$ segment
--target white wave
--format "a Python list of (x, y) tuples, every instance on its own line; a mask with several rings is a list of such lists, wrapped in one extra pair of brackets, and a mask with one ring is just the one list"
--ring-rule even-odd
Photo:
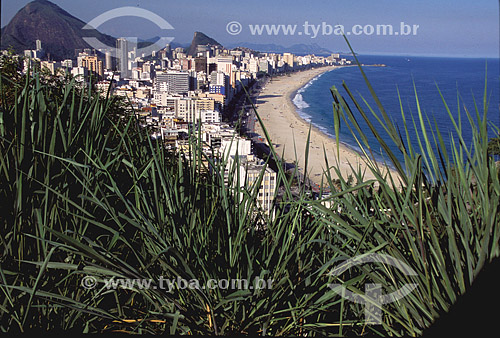
[(329, 72), (324, 72), (326, 73), (322, 73), (316, 76), (309, 81), (302, 87), (298, 90), (297, 91), (298, 94), (302, 93), (316, 81), (322, 76)]
[(309, 115), (309, 114), (302, 112), (304, 111), (298, 110), (297, 113), (301, 119), (306, 121), (307, 122), (311, 122), (312, 116)]
[(301, 93), (303, 92), (315, 82), (319, 77), (318, 75), (317, 77), (313, 78), (297, 91), (297, 93)]
[(305, 101), (304, 100), (301, 94), (297, 92), (297, 93), (292, 101), (296, 107), (300, 110), (310, 107), (308, 103)]

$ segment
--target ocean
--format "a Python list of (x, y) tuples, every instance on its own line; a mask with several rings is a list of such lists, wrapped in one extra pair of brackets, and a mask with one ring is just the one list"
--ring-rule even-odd
[[(446, 147), (450, 150), (450, 136), (455, 134), (454, 129), (437, 88), (439, 87), (454, 117), (458, 118), (458, 106), (462, 115), (463, 137), (466, 143), (470, 145), (472, 138), (471, 128), (465, 113), (464, 105), (475, 119), (475, 103), (482, 115), (485, 80), (487, 78), (488, 121), (500, 127), (500, 82), (499, 59), (443, 58), (436, 57), (382, 56), (359, 55), (358, 60), (364, 64), (385, 64), (387, 67), (363, 67), (367, 76), (386, 111), (397, 126), (404, 130), (398, 91), (400, 95), (410, 134), (415, 136), (420, 127), (418, 120), (414, 86), (415, 85), (421, 108), (428, 116), (431, 123), (436, 123), (443, 136)], [(355, 108), (342, 86), (343, 80), (357, 99), (364, 98), (376, 112), (377, 107), (360, 72), (359, 68), (355, 66), (333, 70), (319, 75), (297, 91), (293, 101), (300, 116), (334, 139), (335, 137), (332, 103), (330, 88), (334, 84), (346, 99), (352, 109)], [(380, 146), (359, 113), (355, 111), (358, 122), (367, 136), (371, 148), (376, 154), (378, 160), (382, 160)], [(347, 128), (341, 120), (340, 141), (353, 149), (359, 151), (358, 145)], [(380, 125), (379, 130), (401, 161), (403, 157)], [(413, 146), (418, 149), (417, 137), (411, 137)], [(417, 131), (413, 127), (411, 115), (416, 119)], [(370, 115), (366, 105), (362, 103), (364, 110)], [(460, 105), (457, 104), (457, 96), (460, 100)]]

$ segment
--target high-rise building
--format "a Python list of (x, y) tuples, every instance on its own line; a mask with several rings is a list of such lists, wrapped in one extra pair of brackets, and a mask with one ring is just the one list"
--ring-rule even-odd
[(293, 68), (294, 66), (294, 54), (288, 53), (284, 53), (283, 56), (283, 61), (289, 68)]
[(130, 77), (130, 74), (128, 66), (128, 58), (129, 50), (128, 41), (124, 38), (120, 38), (118, 39), (117, 40), (117, 56), (116, 54), (117, 60), (117, 68), (122, 78), (126, 78)]
[(42, 47), (42, 43), (40, 40), (36, 40), (36, 49), (34, 50), (25, 50), (23, 54), (29, 58), (35, 58), (42, 59), (45, 55), (45, 53)]
[[(201, 55), (206, 55), (206, 52), (210, 50), (210, 46), (208, 45), (197, 45), (196, 52), (196, 56)], [(200, 53), (202, 54), (199, 54)]]
[(256, 73), (260, 70), (259, 69), (258, 59), (254, 58), (251, 58), (249, 61), (249, 71), (252, 73)]
[(194, 90), (198, 89), (197, 78), (197, 74), (195, 70), (194, 69), (189, 71), (188, 70), (189, 78), (189, 89), (190, 91), (194, 91)]
[(187, 72), (175, 71), (167, 71), (169, 72), (159, 73), (156, 76), (156, 91), (161, 92), (166, 92), (176, 94), (187, 93), (189, 90), (189, 75)]
[(41, 69), (45, 69), (49, 71), (53, 75), (57, 74), (56, 73), (57, 68), (60, 68), (61, 65), (60, 62), (50, 61), (41, 61), (41, 65), (40, 63)]
[[(251, 155), (252, 151), (251, 152), (252, 146), (251, 140), (245, 139), (238, 136), (233, 137), (225, 137), (221, 138), (220, 143), (220, 147), (219, 149), (221, 155), (222, 153), (225, 159), (229, 156), (242, 155)], [(229, 170), (228, 166), (226, 166), (227, 170)]]
[(70, 59), (66, 59), (61, 62), (61, 67), (69, 69), (72, 69), (73, 67), (73, 61)]
[(82, 63), (81, 67), (86, 68), (91, 72), (97, 75), (102, 78), (103, 76), (103, 66), (102, 61), (98, 60), (98, 56), (86, 56), (82, 58)]
[(220, 71), (216, 71), (218, 72), (213, 71), (210, 75), (210, 84), (213, 85), (217, 85), (226, 86), (227, 82), (227, 76), (224, 72)]
[(196, 72), (206, 72), (207, 70), (207, 58), (205, 57), (196, 57), (194, 60), (194, 68)]
[(233, 65), (233, 56), (218, 56), (216, 59), (217, 66), (217, 70), (226, 73), (227, 75), (231, 74)]
[(213, 71), (210, 75), (210, 79), (209, 92), (215, 94), (221, 94), (227, 97), (230, 96), (230, 80), (228, 75), (221, 71), (216, 71), (218, 72)]
[(188, 70), (192, 69), (192, 68), (194, 64), (193, 60), (190, 56), (189, 58), (182, 59), (180, 60), (181, 64), (181, 69), (184, 70)]
[[(277, 184), (276, 183), (276, 173), (270, 168), (265, 165), (263, 161), (259, 161), (252, 155), (231, 155), (229, 159), (228, 167), (231, 168), (236, 161), (238, 165), (238, 175), (233, 176), (233, 182), (229, 182), (234, 188), (239, 182), (240, 187), (247, 187), (252, 190), (254, 189), (258, 189), (257, 200), (258, 204), (265, 212), (270, 213), (272, 209)], [(263, 170), (265, 170), (259, 186), (257, 184)], [(241, 193), (240, 200), (243, 200), (243, 193)], [(237, 176), (239, 176), (239, 181), (237, 180)]]
[(72, 67), (71, 73), (75, 78), (76, 81), (81, 82), (88, 76), (88, 70), (87, 68), (79, 67), (74, 67), (73, 69)]
[(266, 60), (260, 60), (259, 63), (259, 67), (258, 67), (260, 72), (270, 73), (270, 66), (268, 61)]
[(79, 55), (77, 57), (77, 67), (83, 67), (83, 59), (87, 57), (88, 56), (89, 56), (88, 54), (84, 53), (79, 53)]
[(112, 52), (108, 50), (106, 50), (105, 55), (105, 68), (108, 70), (114, 70), (115, 66), (114, 68), (112, 53)]

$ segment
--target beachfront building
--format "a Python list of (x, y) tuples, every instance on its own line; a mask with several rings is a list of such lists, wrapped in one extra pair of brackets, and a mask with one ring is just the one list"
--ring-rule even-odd
[(220, 155), (226, 157), (240, 155), (251, 155), (251, 141), (238, 136), (233, 138), (222, 138), (220, 146)]
[[(229, 157), (228, 166), (230, 169), (236, 161), (237, 169), (236, 167), (237, 172), (230, 184), (234, 187), (246, 188), (250, 193), (254, 191), (254, 189), (258, 188), (258, 192), (256, 197), (258, 205), (267, 213), (271, 213), (276, 189), (277, 176), (275, 171), (265, 165), (264, 161), (256, 159), (255, 155), (235, 155)], [(261, 175), (263, 176), (259, 186), (256, 187), (259, 181)], [(240, 201), (243, 201), (243, 191), (240, 195)]]
[(259, 63), (258, 59), (254, 58), (251, 58), (249, 61), (249, 71), (254, 74), (256, 74), (259, 70)]
[(284, 64), (288, 66), (289, 69), (293, 69), (295, 65), (294, 58), (295, 58), (294, 54), (290, 53), (284, 53), (283, 56), (283, 60)]
[(259, 61), (259, 67), (258, 67), (260, 72), (263, 72), (268, 74), (271, 73), (271, 68), (269, 63), (268, 60), (264, 59), (263, 59)]
[(222, 124), (213, 124), (207, 123), (202, 125), (202, 140), (207, 144), (215, 151), (219, 158), (229, 158), (230, 156), (241, 155), (250, 155), (252, 152), (252, 145), (250, 140), (240, 137), (234, 129), (228, 125)]

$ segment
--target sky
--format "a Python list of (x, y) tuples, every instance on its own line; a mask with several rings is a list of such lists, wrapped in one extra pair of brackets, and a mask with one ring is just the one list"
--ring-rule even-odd
[[(107, 11), (125, 6), (141, 8), (157, 14), (173, 26), (174, 30), (162, 30), (154, 23), (145, 19), (130, 16), (111, 19), (97, 28), (102, 32), (115, 36), (149, 38), (158, 36), (174, 37), (174, 43), (189, 44), (195, 31), (201, 31), (226, 46), (248, 43), (275, 44), (287, 47), (296, 44), (315, 44), (332, 51), (348, 52), (347, 45), (340, 33), (344, 30), (355, 52), (362, 54), (382, 54), (469, 57), (500, 57), (499, 0), (376, 0), (301, 0), (257, 0), (245, 1), (223, 0), (192, 0), (188, 1), (152, 0), (87, 0), (83, 1), (65, 0), (51, 1), (83, 21), (88, 22)], [(30, 0), (2, 0), (1, 27), (5, 26), (10, 20)], [(268, 32), (265, 26), (259, 35), (257, 25), (288, 25), (288, 34), (284, 34), (282, 26), (274, 26), (280, 31)], [(393, 35), (376, 35), (377, 24), (381, 34), (385, 25), (392, 25)]]

